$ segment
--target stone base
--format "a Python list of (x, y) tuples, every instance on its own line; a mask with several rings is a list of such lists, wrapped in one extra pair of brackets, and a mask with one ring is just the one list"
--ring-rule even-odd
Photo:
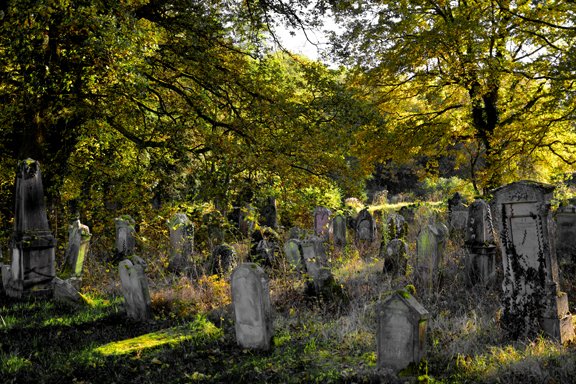
[(573, 318), (572, 315), (568, 315), (562, 318), (548, 319), (540, 319), (540, 324), (543, 331), (549, 336), (554, 339), (563, 344), (568, 341), (573, 340), (575, 335), (574, 332)]

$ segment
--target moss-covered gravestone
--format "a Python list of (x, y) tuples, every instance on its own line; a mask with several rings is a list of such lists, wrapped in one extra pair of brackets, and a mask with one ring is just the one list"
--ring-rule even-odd
[(60, 276), (78, 291), (80, 290), (82, 282), (83, 265), (89, 249), (91, 234), (88, 226), (81, 224), (77, 218), (68, 228), (69, 240), (66, 251), (65, 261), (62, 272), (59, 276)]
[(491, 191), (495, 208), (494, 215), (500, 216), (499, 225), (500, 245), (502, 252), (504, 277), (503, 284), (504, 297), (502, 299), (503, 309), (500, 321), (501, 327), (513, 338), (525, 335), (532, 336), (542, 331), (549, 336), (562, 342), (574, 339), (574, 326), (568, 306), (568, 296), (559, 290), (558, 281), (558, 268), (554, 240), (554, 223), (551, 210), (551, 201), (555, 186), (531, 181), (518, 181)]
[(497, 247), (495, 243), (495, 236), (490, 208), (488, 204), (480, 198), (469, 205), (468, 223), (466, 229), (466, 241), (464, 246), (466, 250), (465, 261), (466, 281), (468, 286), (472, 286), (476, 284), (488, 285), (495, 279), (495, 254)]
[(296, 239), (290, 239), (285, 243), (284, 248), (284, 253), (291, 267), (296, 271), (301, 271), (304, 265), (303, 260), (301, 248), (301, 241)]
[(135, 254), (135, 228), (134, 230), (135, 221), (128, 215), (122, 215), (114, 219), (115, 224), (116, 228), (116, 255), (126, 257)]
[[(52, 297), (53, 291), (53, 285), (52, 281), (55, 277), (55, 253), (56, 241), (49, 228), (44, 198), (40, 164), (36, 160), (28, 159), (18, 163), (18, 169), (16, 177), (14, 230), (8, 243), (10, 251), (10, 270), (3, 269), (3, 279), (8, 278), (5, 286), (6, 292), (10, 297), (22, 298), (30, 296), (41, 297)], [(5, 277), (4, 272), (10, 275)]]
[(119, 273), (124, 297), (128, 316), (138, 320), (147, 320), (152, 318), (152, 310), (149, 292), (147, 277), (142, 266), (138, 263), (133, 264), (129, 259), (119, 262)]
[(329, 239), (329, 234), (330, 230), (329, 226), (330, 222), (330, 217), (331, 213), (330, 209), (323, 207), (316, 207), (313, 215), (314, 223), (314, 235), (321, 238), (326, 241)]
[(232, 302), (234, 309), (236, 338), (237, 342), (242, 348), (261, 349), (268, 350), (271, 345), (273, 334), (273, 326), (271, 314), (270, 297), (270, 292), (268, 278), (265, 272), (261, 267), (254, 263), (245, 263), (235, 268), (231, 275), (231, 288)]
[(557, 260), (560, 266), (564, 265), (568, 265), (573, 267), (576, 263), (576, 207), (572, 205), (568, 205), (560, 208), (557, 211), (556, 217), (557, 227), (557, 240), (556, 244), (557, 254)]
[(210, 259), (208, 265), (208, 275), (216, 274), (220, 275), (229, 271), (232, 265), (236, 262), (237, 256), (236, 250), (228, 244), (224, 243), (216, 247), (213, 251)]
[(401, 239), (405, 238), (408, 232), (408, 224), (405, 220), (403, 216), (398, 214), (390, 214), (387, 218), (383, 230), (383, 241), (387, 242), (394, 239)]
[(377, 368), (393, 376), (405, 374), (409, 376), (417, 375), (418, 365), (425, 357), (427, 350), (426, 338), (427, 334), (427, 322), (429, 318), (429, 312), (405, 290), (397, 290), (376, 306), (377, 320)]
[(189, 268), (193, 263), (192, 257), (194, 242), (194, 224), (189, 219), (187, 215), (183, 213), (176, 213), (173, 217), (167, 224), (170, 232), (170, 240), (172, 248), (170, 262), (168, 269), (173, 272), (183, 272), (185, 268)]
[(400, 239), (393, 239), (381, 248), (379, 258), (384, 260), (383, 271), (385, 274), (389, 273), (393, 275), (405, 275), (407, 271), (408, 255), (408, 244)]
[(333, 239), (334, 245), (338, 247), (342, 247), (346, 246), (347, 242), (347, 222), (345, 217), (341, 214), (337, 214), (333, 219), (332, 225), (333, 229)]
[(437, 223), (432, 225), (427, 225), (422, 228), (417, 238), (417, 260), (419, 273), (423, 280), (431, 282), (439, 270), (440, 272), (443, 262), (443, 252), (448, 235), (448, 229), (443, 223)]

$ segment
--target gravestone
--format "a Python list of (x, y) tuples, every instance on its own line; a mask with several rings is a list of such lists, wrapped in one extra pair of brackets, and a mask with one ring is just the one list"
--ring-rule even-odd
[(556, 251), (558, 264), (561, 266), (565, 264), (573, 267), (576, 262), (576, 207), (572, 205), (568, 205), (560, 208), (557, 211), (556, 217), (557, 227), (557, 232)]
[(15, 185), (15, 207), (14, 230), (7, 245), (10, 251), (10, 268), (2, 271), (10, 274), (5, 277), (3, 272), (3, 279), (8, 278), (5, 288), (8, 295), (17, 298), (24, 298), (29, 296), (42, 297), (51, 297), (53, 293), (53, 286), (52, 281), (55, 277), (55, 253), (56, 241), (49, 228), (43, 191), (41, 171), (39, 162), (29, 159), (19, 162)]
[(87, 300), (79, 293), (77, 289), (67, 282), (57, 277), (53, 280), (54, 286), (54, 291), (53, 298), (61, 300), (74, 307), (75, 308), (79, 308), (83, 306), (89, 305)]
[(357, 219), (356, 217), (355, 241), (357, 245), (363, 242), (367, 242), (370, 244), (373, 242), (376, 236), (376, 224), (372, 216), (366, 208), (359, 212)]
[(268, 197), (267, 202), (262, 208), (261, 213), (261, 224), (270, 228), (275, 229), (278, 227), (277, 210), (277, 205), (275, 197)]
[(116, 228), (116, 254), (119, 256), (126, 257), (135, 254), (135, 228), (134, 230), (135, 221), (128, 215), (122, 215), (114, 219), (115, 224)]
[(462, 231), (466, 228), (468, 220), (468, 215), (469, 211), (465, 204), (466, 200), (463, 199), (461, 193), (456, 192), (452, 198), (448, 200), (449, 218), (451, 229), (458, 231)]
[(236, 262), (237, 256), (235, 249), (229, 245), (225, 243), (216, 247), (213, 251), (209, 263), (208, 271), (210, 275), (216, 274), (220, 275), (224, 273), (229, 271), (232, 264)]
[(425, 281), (431, 281), (440, 269), (443, 262), (443, 252), (448, 234), (448, 230), (444, 224), (440, 223), (437, 223), (433, 225), (425, 225), (420, 231), (417, 238), (417, 257), (418, 269), (421, 276)]
[(244, 203), (240, 211), (239, 220), (239, 231), (242, 235), (246, 237), (250, 235), (254, 228), (255, 218), (255, 209), (248, 203)]
[(346, 219), (343, 215), (339, 214), (334, 217), (332, 224), (333, 230), (333, 241), (335, 245), (339, 247), (343, 247), (347, 245), (347, 226)]
[(408, 232), (408, 224), (405, 220), (403, 216), (398, 214), (391, 214), (387, 217), (385, 226), (383, 232), (383, 239), (389, 240), (396, 239), (402, 239), (406, 237)]
[(268, 350), (271, 345), (273, 334), (273, 325), (271, 313), (270, 298), (270, 292), (268, 278), (265, 272), (259, 265), (252, 263), (245, 263), (235, 268), (231, 275), (231, 289), (232, 303), (234, 308), (236, 339), (238, 344), (243, 348), (254, 348)]
[(415, 218), (415, 210), (413, 206), (402, 206), (398, 212), (398, 214), (402, 215), (407, 223), (413, 223)]
[(383, 272), (384, 274), (390, 273), (393, 275), (405, 275), (407, 270), (408, 254), (408, 244), (400, 239), (393, 239), (384, 246), (383, 243), (380, 252), (379, 258), (384, 259)]
[(11, 274), (10, 265), (6, 264), (2, 264), (1, 268), (2, 278), (2, 287), (5, 291), (7, 289), (9, 280), (10, 280), (11, 276)]
[(301, 243), (301, 248), (304, 261), (305, 271), (308, 276), (305, 282), (305, 295), (308, 297), (316, 297), (331, 301), (346, 301), (347, 299), (342, 289), (341, 285), (336, 282), (331, 270), (324, 245), (324, 241), (320, 237), (313, 236)]
[(303, 258), (301, 248), (301, 241), (296, 239), (289, 239), (284, 246), (284, 252), (289, 263), (294, 270), (299, 271), (303, 269)]
[(330, 222), (331, 210), (327, 208), (323, 207), (316, 207), (313, 215), (314, 221), (314, 235), (321, 238), (326, 242), (329, 238), (329, 234), (330, 230), (329, 226)]
[(194, 234), (194, 225), (185, 213), (176, 213), (173, 217), (167, 224), (169, 228), (171, 247), (171, 253), (170, 262), (168, 269), (173, 272), (182, 272), (185, 268), (190, 267), (193, 263), (192, 254), (193, 256)]
[(405, 290), (398, 290), (390, 295), (382, 302), (377, 305), (376, 310), (378, 322), (377, 327), (377, 369), (390, 370), (393, 377), (410, 365), (418, 366), (419, 362), (424, 359), (427, 351), (426, 339), (427, 335), (427, 322), (429, 318), (429, 312)]
[(72, 224), (68, 226), (69, 240), (66, 251), (65, 258), (65, 262), (63, 268), (63, 278), (78, 291), (80, 290), (82, 281), (82, 275), (84, 262), (89, 249), (89, 246), (91, 235), (88, 227), (80, 223), (79, 219), (76, 219)]
[(152, 310), (147, 278), (141, 264), (134, 264), (128, 259), (119, 263), (119, 272), (122, 289), (128, 316), (137, 320), (147, 320), (152, 318)]
[(468, 287), (477, 284), (489, 285), (495, 278), (495, 255), (497, 247), (495, 243), (495, 236), (490, 208), (488, 204), (482, 199), (478, 199), (469, 206), (468, 222), (466, 232), (466, 241), (464, 246), (467, 251), (465, 260), (466, 280)]
[(295, 226), (290, 228), (288, 238), (291, 239), (295, 239), (299, 240), (303, 239), (306, 234), (304, 230), (297, 226)]
[(559, 290), (558, 281), (558, 267), (556, 257), (554, 240), (554, 223), (551, 210), (551, 201), (555, 186), (532, 181), (519, 181), (498, 188), (491, 191), (496, 216), (500, 216), (499, 227), (500, 245), (502, 252), (504, 278), (503, 282), (502, 315), (500, 319), (501, 327), (513, 338), (528, 334), (535, 335), (542, 331), (549, 336), (563, 343), (574, 338), (574, 333), (572, 317), (569, 312), (567, 295)]

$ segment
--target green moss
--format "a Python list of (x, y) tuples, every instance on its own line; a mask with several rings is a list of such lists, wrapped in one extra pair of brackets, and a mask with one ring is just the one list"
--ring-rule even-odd
[(417, 377), (417, 382), (421, 383), (428, 383), (429, 379), (427, 369), (427, 361), (423, 359), (418, 364), (414, 362), (410, 363), (407, 367), (399, 372), (397, 376), (400, 377)]
[(410, 295), (409, 294), (406, 290), (400, 289), (396, 291), (398, 292), (397, 293), (402, 297), (406, 299), (410, 299)]
[(416, 291), (415, 287), (412, 285), (407, 285), (405, 288), (406, 291), (412, 295), (415, 295)]

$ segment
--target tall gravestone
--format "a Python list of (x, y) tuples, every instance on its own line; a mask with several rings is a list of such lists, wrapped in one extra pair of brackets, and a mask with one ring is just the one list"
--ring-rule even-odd
[(149, 292), (147, 277), (142, 266), (138, 263), (133, 263), (128, 259), (119, 263), (119, 272), (122, 289), (125, 300), (126, 308), (128, 316), (138, 320), (147, 320), (152, 318), (152, 313), (151, 300)]
[(417, 259), (419, 272), (423, 280), (430, 281), (436, 276), (437, 272), (441, 271), (441, 267), (443, 262), (443, 252), (448, 234), (448, 229), (443, 223), (437, 223), (433, 225), (425, 225), (421, 230), (417, 238)]
[(329, 226), (330, 222), (331, 210), (327, 208), (323, 207), (316, 207), (313, 215), (314, 221), (314, 235), (321, 238), (326, 241), (329, 239), (329, 234), (330, 230)]
[(343, 215), (337, 214), (333, 219), (332, 225), (333, 229), (333, 241), (335, 245), (339, 247), (343, 247), (347, 245), (347, 223), (346, 219)]
[(135, 254), (135, 228), (134, 230), (135, 221), (128, 215), (122, 215), (114, 219), (115, 224), (116, 228), (116, 253), (121, 256), (129, 256)]
[(393, 275), (405, 275), (407, 271), (408, 255), (408, 244), (401, 239), (393, 239), (381, 248), (379, 258), (384, 260), (383, 271), (385, 274), (389, 273)]
[(193, 263), (192, 254), (193, 256), (194, 234), (194, 225), (185, 213), (176, 213), (173, 217), (167, 224), (169, 228), (171, 247), (171, 255), (169, 269), (174, 272), (182, 272), (186, 267), (190, 267)]
[(357, 245), (364, 242), (371, 244), (374, 240), (376, 236), (376, 224), (373, 217), (366, 208), (359, 212), (358, 216), (355, 221), (355, 241)]
[(503, 309), (500, 321), (502, 327), (513, 338), (526, 334), (536, 334), (541, 330), (551, 337), (563, 342), (573, 339), (574, 335), (572, 316), (569, 311), (567, 295), (559, 290), (558, 281), (558, 267), (556, 257), (554, 240), (554, 223), (551, 210), (551, 201), (555, 186), (531, 181), (519, 181), (498, 188), (491, 191), (496, 216), (500, 216), (499, 225), (500, 245), (502, 252), (504, 277), (503, 284)]
[(376, 310), (378, 322), (377, 327), (377, 368), (391, 371), (391, 376), (395, 376), (411, 364), (416, 365), (425, 357), (427, 350), (426, 338), (429, 315), (428, 311), (405, 290), (399, 290), (388, 296), (382, 303), (377, 304)]
[(250, 235), (254, 228), (255, 218), (255, 209), (248, 203), (244, 203), (240, 211), (239, 220), (239, 231), (242, 235), (246, 237)]
[(271, 313), (270, 298), (270, 292), (268, 278), (264, 270), (256, 264), (252, 263), (245, 263), (235, 268), (231, 275), (231, 290), (232, 302), (234, 309), (236, 338), (237, 342), (242, 348), (259, 349), (267, 350), (270, 348), (274, 331)]
[(464, 246), (467, 251), (465, 262), (466, 280), (468, 286), (472, 286), (476, 284), (488, 285), (495, 279), (495, 255), (497, 247), (495, 243), (495, 236), (491, 213), (489, 205), (483, 199), (476, 199), (469, 207), (468, 221), (466, 232), (466, 241)]
[(573, 267), (576, 262), (576, 207), (572, 205), (568, 205), (560, 208), (557, 211), (556, 217), (557, 227), (557, 240), (556, 244), (557, 260), (560, 265), (564, 264)]
[(53, 288), (52, 281), (55, 277), (55, 254), (56, 240), (50, 231), (46, 211), (40, 166), (39, 162), (31, 159), (18, 162), (18, 169), (16, 177), (14, 230), (8, 243), (10, 251), (10, 268), (2, 271), (8, 274), (5, 287), (7, 295), (17, 298), (23, 298), (28, 296), (45, 297), (51, 297)]
[(277, 208), (277, 203), (275, 197), (268, 197), (266, 204), (263, 207), (261, 211), (262, 225), (275, 229), (278, 227)]
[(284, 246), (284, 253), (289, 263), (294, 270), (299, 271), (303, 269), (303, 258), (301, 248), (301, 241), (296, 239), (289, 239)]
[(89, 247), (90, 240), (92, 236), (87, 226), (80, 223), (80, 220), (76, 219), (68, 228), (69, 240), (66, 251), (63, 269), (66, 281), (78, 291), (80, 290), (82, 281), (83, 266)]

